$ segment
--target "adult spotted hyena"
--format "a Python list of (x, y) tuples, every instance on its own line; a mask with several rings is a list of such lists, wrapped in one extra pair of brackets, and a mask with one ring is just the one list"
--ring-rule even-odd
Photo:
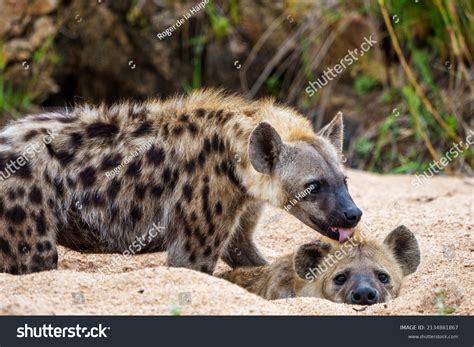
[[(56, 244), (87, 252), (124, 252), (156, 224), (165, 228), (140, 247), (141, 251), (168, 250), (169, 265), (186, 267), (212, 273), (217, 260), (221, 257), (232, 266), (261, 265), (265, 262), (252, 241), (252, 234), (264, 202), (281, 207), (310, 186), (313, 190), (289, 210), (296, 217), (316, 230), (334, 239), (346, 240), (362, 215), (349, 196), (340, 162), (342, 142), (342, 117), (337, 117), (316, 136), (309, 122), (292, 109), (276, 105), (272, 100), (251, 102), (235, 96), (226, 96), (220, 92), (202, 91), (164, 101), (153, 100), (142, 103), (125, 103), (107, 107), (82, 106), (67, 114), (51, 113), (29, 116), (11, 123), (0, 132), (0, 167), (2, 174), (0, 185), (0, 265), (2, 271), (18, 274), (55, 268), (57, 264)], [(40, 149), (29, 155), (25, 152), (34, 145)], [(50, 133), (52, 140), (44, 141), (44, 135)], [(11, 170), (13, 163), (19, 170)]]

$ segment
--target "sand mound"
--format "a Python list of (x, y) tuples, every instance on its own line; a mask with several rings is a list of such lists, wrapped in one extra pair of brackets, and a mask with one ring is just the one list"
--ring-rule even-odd
[[(405, 224), (416, 233), (422, 251), (422, 262), (417, 272), (408, 277), (400, 297), (393, 301), (364, 308), (331, 302), (313, 298), (297, 298), (267, 301), (223, 280), (193, 271), (166, 267), (164, 253), (139, 255), (130, 258), (114, 255), (82, 254), (61, 248), (59, 270), (21, 276), (0, 274), (0, 314), (180, 314), (184, 315), (247, 314), (267, 315), (286, 314), (311, 315), (400, 315), (445, 313), (450, 314), (473, 314), (473, 275), (473, 198), (474, 178), (434, 177), (419, 188), (411, 187), (412, 176), (383, 176), (348, 170), (352, 196), (364, 212), (363, 221), (374, 238), (381, 239), (391, 230), (400, 224)], [(269, 260), (295, 249), (299, 245), (315, 238), (319, 235), (289, 215), (268, 207), (258, 227), (257, 240)], [(228, 266), (219, 262), (217, 272), (226, 270)]]

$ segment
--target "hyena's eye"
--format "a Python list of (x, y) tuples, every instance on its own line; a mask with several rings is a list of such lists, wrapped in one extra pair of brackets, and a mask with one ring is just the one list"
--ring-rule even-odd
[(389, 275), (383, 272), (381, 272), (378, 274), (378, 278), (382, 283), (386, 284), (388, 283), (390, 279)]
[(341, 274), (337, 275), (334, 279), (334, 283), (337, 285), (343, 285), (347, 280), (347, 276), (344, 274)]

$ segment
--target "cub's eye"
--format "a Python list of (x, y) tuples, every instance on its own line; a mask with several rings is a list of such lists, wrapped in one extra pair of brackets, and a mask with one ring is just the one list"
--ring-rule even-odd
[(382, 272), (378, 274), (378, 278), (380, 281), (381, 282), (385, 284), (389, 282), (390, 278), (389, 278), (388, 274)]
[(346, 275), (342, 274), (338, 275), (334, 278), (335, 285), (336, 284), (337, 285), (343, 285), (347, 280), (347, 279)]

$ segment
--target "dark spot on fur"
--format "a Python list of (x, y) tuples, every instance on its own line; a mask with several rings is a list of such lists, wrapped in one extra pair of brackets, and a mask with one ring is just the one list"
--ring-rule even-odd
[(208, 153), (210, 153), (211, 149), (211, 141), (207, 138), (205, 138), (204, 141), (204, 147), (203, 147), (205, 152)]
[(36, 221), (35, 219), (36, 224), (36, 228), (39, 235), (45, 235), (46, 233), (47, 226), (45, 217), (44, 212), (45, 211), (41, 211), (36, 217)]
[(9, 242), (5, 239), (1, 237), (0, 238), (0, 251), (7, 255), (11, 255), (11, 248)]
[(135, 186), (135, 194), (139, 200), (143, 200), (146, 194), (147, 188), (147, 186), (143, 184), (140, 183)]
[(43, 177), (48, 184), (52, 185), (52, 181), (50, 176), (47, 170), (44, 170), (43, 175)]
[(101, 193), (97, 191), (95, 194), (93, 194), (91, 201), (94, 206), (101, 206), (105, 205), (105, 199)]
[(118, 167), (121, 163), (122, 159), (122, 155), (118, 153), (110, 153), (105, 156), (102, 160), (101, 164), (100, 169), (105, 171)]
[(133, 131), (131, 135), (135, 137), (139, 137), (150, 133), (152, 130), (152, 123), (149, 121), (145, 121), (135, 130)]
[(183, 194), (187, 201), (190, 202), (191, 202), (193, 194), (193, 186), (187, 183), (183, 186)]
[(11, 188), (9, 189), (7, 194), (9, 199), (12, 201), (16, 199), (16, 192)]
[(131, 163), (128, 168), (126, 172), (126, 175), (130, 177), (140, 177), (141, 173), (141, 160), (139, 159), (137, 159)]
[(155, 185), (151, 187), (150, 192), (151, 194), (157, 198), (160, 198), (164, 190), (164, 188), (160, 185)]
[(192, 252), (189, 257), (189, 261), (192, 263), (194, 263), (196, 260), (196, 256), (194, 252)]
[(79, 177), (80, 180), (84, 187), (88, 187), (93, 185), (96, 181), (96, 172), (94, 168), (90, 166), (89, 166), (84, 169), (84, 170), (80, 172)]
[(181, 126), (178, 126), (174, 127), (172, 131), (173, 133), (173, 135), (178, 136), (180, 136), (183, 132), (183, 128)]
[(150, 163), (156, 165), (154, 166), (159, 166), (165, 159), (165, 153), (163, 149), (161, 148), (155, 148), (154, 144), (147, 153), (147, 157)]
[(196, 213), (193, 211), (191, 214), (191, 221), (195, 222), (195, 220), (196, 222), (198, 218)]
[(42, 253), (44, 252), (44, 248), (43, 243), (39, 242), (36, 243), (36, 248), (38, 252)]
[(88, 137), (91, 138), (113, 138), (119, 131), (118, 126), (114, 124), (107, 123), (101, 122), (96, 122), (87, 126), (86, 131)]
[(198, 130), (198, 127), (193, 123), (189, 123), (188, 125), (188, 129), (189, 131), (193, 136), (197, 134)]
[(25, 189), (23, 187), (19, 187), (17, 190), (17, 192), (16, 192), (18, 197), (21, 198), (23, 198), (25, 194)]
[(183, 114), (179, 117), (179, 121), (184, 122), (188, 122), (189, 118), (189, 115), (185, 114)]
[(64, 186), (62, 181), (59, 177), (55, 177), (53, 183), (55, 189), (57, 194), (59, 197), (63, 197), (64, 195)]
[(81, 146), (83, 142), (83, 138), (82, 134), (78, 133), (79, 132), (75, 132), (70, 134), (70, 142), (73, 149), (75, 149)]
[(0, 197), (0, 217), (3, 216), (3, 215), (5, 211), (5, 207), (3, 198)]
[(142, 217), (142, 212), (138, 206), (135, 205), (131, 208), (130, 212), (130, 216), (133, 222), (138, 222)]
[(49, 198), (47, 202), (49, 207), (52, 208), (54, 208), (55, 204), (53, 199), (51, 198)]
[(193, 159), (189, 160), (185, 165), (185, 170), (189, 173), (193, 173), (195, 169), (196, 161)]
[(199, 153), (198, 158), (198, 163), (201, 168), (204, 166), (206, 160), (206, 156), (204, 150), (203, 150)]
[(15, 224), (21, 224), (25, 221), (26, 217), (26, 213), (24, 209), (18, 205), (16, 205), (10, 209), (6, 210), (5, 216), (9, 221)]
[(171, 173), (172, 175), (170, 168), (166, 167), (162, 174), (162, 179), (165, 184), (166, 184), (170, 181), (171, 177)]
[(196, 110), (196, 116), (200, 118), (203, 118), (205, 115), (206, 111), (204, 109), (200, 108)]
[(120, 191), (121, 187), (121, 183), (119, 180), (115, 179), (114, 179), (109, 186), (107, 190), (107, 195), (110, 200), (115, 200), (115, 199)]
[(13, 227), (9, 226), (7, 230), (8, 230), (8, 232), (12, 237), (16, 235), (16, 231)]
[(34, 184), (30, 191), (29, 195), (29, 199), (31, 203), (36, 204), (41, 204), (43, 199), (41, 190), (35, 185)]
[(212, 148), (214, 151), (218, 151), (219, 147), (220, 140), (218, 135), (216, 134), (214, 134), (212, 141)]
[(221, 202), (218, 201), (216, 204), (215, 209), (215, 213), (218, 215), (222, 214), (223, 209), (222, 206)]
[(45, 259), (40, 254), (36, 253), (32, 258), (33, 263), (40, 268), (44, 268), (45, 266)]
[(205, 273), (209, 273), (209, 270), (207, 266), (206, 265), (202, 265), (200, 269), (201, 272)]
[(205, 250), (203, 254), (205, 257), (209, 257), (212, 253), (212, 249), (209, 245)]
[(28, 131), (24, 136), (23, 139), (24, 141), (28, 141), (35, 137), (35, 136), (39, 134), (40, 133), (36, 130), (32, 130)]

